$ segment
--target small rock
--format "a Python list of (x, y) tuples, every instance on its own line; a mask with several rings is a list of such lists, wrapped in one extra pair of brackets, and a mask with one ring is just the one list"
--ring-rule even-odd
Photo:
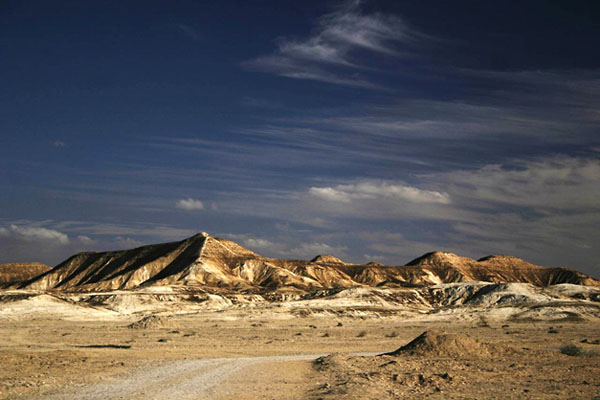
[(442, 378), (443, 379), (448, 380), (452, 380), (452, 379), (449, 375), (448, 373), (442, 373), (438, 374), (435, 374), (438, 376)]

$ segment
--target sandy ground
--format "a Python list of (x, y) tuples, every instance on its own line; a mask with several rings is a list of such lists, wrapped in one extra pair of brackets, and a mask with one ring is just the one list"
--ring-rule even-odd
[[(34, 314), (18, 319), (3, 319), (0, 328), (0, 360), (5, 368), (0, 369), (0, 399), (133, 399), (140, 398), (209, 399), (267, 399), (396, 398), (600, 398), (600, 343), (600, 320), (550, 322), (483, 322), (479, 319), (465, 320), (408, 320), (401, 316), (350, 318), (318, 316), (271, 318), (266, 313), (256, 314), (237, 312), (210, 312), (170, 317), (163, 325), (134, 329), (127, 327), (140, 316), (84, 320), (71, 320)], [(514, 354), (483, 358), (470, 355), (460, 359), (428, 357), (403, 357), (386, 360), (374, 356), (356, 357), (348, 353), (393, 351), (429, 328), (472, 337), (483, 342), (518, 349)], [(581, 356), (561, 355), (560, 347), (575, 343), (585, 352)], [(313, 361), (319, 354), (344, 353), (318, 366)]]

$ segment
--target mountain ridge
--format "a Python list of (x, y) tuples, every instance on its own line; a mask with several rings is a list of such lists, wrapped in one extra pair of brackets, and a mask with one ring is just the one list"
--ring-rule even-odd
[(487, 256), (477, 260), (446, 252), (431, 252), (415, 259), (403, 266), (385, 266), (377, 264), (351, 264), (331, 255), (320, 255), (310, 260), (275, 259), (262, 256), (234, 242), (202, 232), (181, 241), (147, 245), (127, 250), (99, 252), (86, 252), (75, 254), (53, 268), (16, 286), (23, 289), (43, 290), (94, 291), (130, 289), (149, 286), (184, 286), (194, 288), (206, 286), (245, 292), (259, 292), (286, 288), (309, 292), (320, 289), (345, 288), (360, 286), (382, 287), (427, 286), (448, 283), (482, 281), (498, 283), (513, 282), (529, 283), (538, 286), (545, 286), (560, 283), (600, 286), (600, 282), (582, 273), (566, 268), (553, 268), (538, 266), (512, 256), (500, 255)]

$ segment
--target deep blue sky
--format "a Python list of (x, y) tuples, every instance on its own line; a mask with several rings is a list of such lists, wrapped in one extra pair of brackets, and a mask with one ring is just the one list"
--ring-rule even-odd
[(124, 248), (146, 243), (180, 239), (201, 230), (230, 238), (264, 255), (310, 258), (318, 253), (332, 253), (355, 263), (376, 260), (398, 265), (431, 250), (445, 250), (472, 257), (504, 252), (544, 265), (570, 266), (599, 277), (600, 205), (600, 7), (596, 1), (430, 1), (297, 2), (287, 1), (221, 2), (118, 1), (2, 1), (0, 11), (0, 262), (39, 261), (54, 264), (76, 251)]

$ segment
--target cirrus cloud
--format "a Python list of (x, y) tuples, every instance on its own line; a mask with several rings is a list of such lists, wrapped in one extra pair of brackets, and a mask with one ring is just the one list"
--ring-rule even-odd
[(385, 198), (389, 198), (412, 202), (418, 202), (448, 204), (451, 202), (450, 197), (447, 193), (428, 190), (424, 190), (401, 184), (386, 182), (377, 182), (365, 181), (360, 183), (338, 185), (334, 187), (311, 187), (308, 192), (314, 196), (329, 201), (333, 201), (349, 203), (355, 200)]
[(391, 56), (406, 56), (399, 50), (397, 45), (411, 46), (426, 37), (397, 16), (374, 13), (367, 14), (362, 9), (361, 1), (351, 0), (343, 3), (331, 12), (320, 17), (316, 22), (316, 27), (308, 37), (302, 38), (285, 37), (277, 39), (277, 49), (271, 54), (254, 58), (241, 64), (250, 69), (271, 73), (289, 78), (311, 80), (341, 85), (377, 89), (383, 88), (357, 75), (356, 70), (364, 70), (369, 68), (356, 57), (356, 53), (363, 52)]

